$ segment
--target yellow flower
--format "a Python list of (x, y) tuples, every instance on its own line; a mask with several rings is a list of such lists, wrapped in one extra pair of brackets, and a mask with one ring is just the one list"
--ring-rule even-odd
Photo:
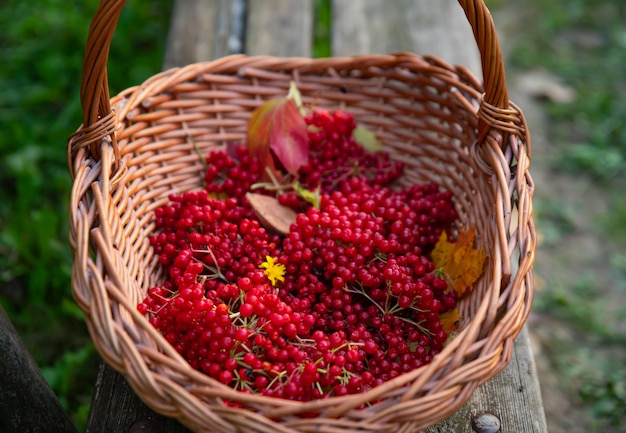
[(260, 268), (264, 268), (264, 272), (270, 281), (273, 287), (275, 286), (277, 281), (284, 281), (284, 276), (286, 269), (284, 264), (276, 263), (276, 258), (270, 256), (266, 256), (266, 260), (260, 265)]

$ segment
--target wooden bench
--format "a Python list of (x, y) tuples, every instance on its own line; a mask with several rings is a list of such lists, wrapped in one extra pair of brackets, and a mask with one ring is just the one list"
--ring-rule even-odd
[[(259, 1), (229, 0), (175, 0), (164, 69), (217, 58), (238, 52), (254, 55), (295, 56), (311, 57), (312, 52), (313, 0), (267, 0)], [(462, 10), (455, 0), (398, 0), (391, 2), (383, 0), (332, 0), (332, 56), (405, 51), (436, 55), (452, 64), (464, 64), (480, 77), (480, 61), (471, 31)], [(449, 419), (428, 429), (427, 432), (473, 432), (472, 421), (479, 414), (486, 413), (494, 415), (500, 420), (502, 432), (543, 433), (547, 431), (536, 370), (527, 332), (525, 328), (517, 339), (511, 364), (496, 377), (478, 389), (470, 401)], [(142, 403), (118, 373), (104, 364), (100, 370), (86, 433), (189, 432), (182, 424), (153, 412)]]
[[(232, 0), (175, 0), (164, 67), (168, 68), (216, 58), (235, 52), (281, 56), (312, 56), (313, 0), (268, 0), (258, 1)], [(335, 56), (403, 51), (437, 55), (448, 62), (463, 64), (479, 75), (480, 63), (471, 32), (461, 9), (454, 0), (397, 0), (392, 2), (383, 0), (333, 0), (332, 51)], [(502, 432), (546, 433), (547, 429), (536, 371), (527, 331), (523, 329), (516, 342), (511, 363), (501, 373), (478, 389), (469, 402), (451, 417), (425, 431), (469, 433), (480, 430), (471, 424), (477, 415), (487, 413), (499, 419)], [(8, 320), (0, 308), (0, 365), (4, 380), (0, 382), (0, 431), (76, 432)], [(184, 433), (189, 431), (177, 421), (155, 413), (138, 398), (121, 375), (103, 363), (98, 373), (86, 433)]]

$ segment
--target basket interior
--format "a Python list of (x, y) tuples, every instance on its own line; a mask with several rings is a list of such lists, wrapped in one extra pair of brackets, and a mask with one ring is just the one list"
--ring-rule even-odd
[[(128, 171), (115, 187), (113, 195), (113, 209), (107, 217), (117, 249), (117, 259), (128, 305), (135, 305), (144, 298), (149, 288), (163, 281), (162, 270), (149, 244), (149, 237), (155, 230), (152, 211), (167, 202), (168, 195), (201, 188), (203, 169), (198, 152), (205, 155), (212, 149), (225, 146), (229, 142), (242, 142), (250, 113), (266, 99), (286, 96), (292, 79), (296, 82), (304, 103), (318, 108), (347, 110), (354, 114), (356, 121), (376, 133), (385, 149), (406, 165), (405, 175), (399, 182), (402, 186), (415, 183), (436, 182), (453, 192), (461, 225), (475, 228), (478, 243), (490, 258), (496, 233), (493, 211), (493, 187), (472, 156), (472, 147), (476, 142), (477, 111), (480, 92), (473, 81), (421, 60), (413, 64), (366, 67), (326, 68), (303, 70), (260, 70), (249, 68), (232, 71), (213, 70), (210, 66), (199, 66), (197, 72), (164, 80), (162, 74), (138, 87), (130, 89), (113, 98), (112, 103), (118, 119), (117, 134), (121, 157)], [(470, 296), (461, 301), (459, 309), (463, 318), (462, 328), (470, 323), (481, 300), (486, 296), (499, 296), (500, 285), (488, 281), (494, 261), (490, 259), (481, 278)], [(123, 306), (113, 306), (113, 312), (141, 345), (161, 348), (166, 342), (145, 331), (148, 322), (138, 327)], [(494, 324), (483, 323), (485, 329)]]

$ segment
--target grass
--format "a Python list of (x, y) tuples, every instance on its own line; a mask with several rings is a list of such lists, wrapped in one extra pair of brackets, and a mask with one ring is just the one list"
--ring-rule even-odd
[(591, 2), (583, 0), (543, 2), (532, 0), (527, 5), (524, 23), (531, 23), (525, 30), (509, 60), (512, 67), (520, 69), (532, 69), (542, 67), (557, 75), (576, 90), (576, 101), (570, 104), (548, 103), (546, 108), (554, 124), (550, 133), (557, 143), (567, 144), (567, 152), (560, 168), (578, 172), (583, 171), (602, 182), (626, 182), (626, 128), (622, 127), (626, 113), (626, 83), (623, 79), (623, 69), (626, 62), (626, 35), (623, 24), (626, 14), (626, 4), (615, 0), (602, 0)]
[(332, 54), (332, 49), (330, 41), (331, 31), (331, 0), (314, 0), (313, 4), (314, 10), (313, 46), (313, 57), (317, 58), (330, 57)]
[[(0, 302), (67, 411), (80, 430), (84, 425), (99, 358), (89, 340), (81, 313), (72, 299), (70, 286), (71, 254), (67, 240), (69, 191), (71, 187), (65, 152), (67, 137), (80, 125), (81, 111), (78, 96), (83, 52), (89, 23), (98, 4), (98, 0), (6, 0), (0, 4), (0, 57), (4, 60), (0, 72), (0, 182), (3, 186), (0, 192)], [(108, 68), (112, 94), (142, 81), (160, 70), (172, 0), (127, 2), (115, 34)]]
[[(594, 236), (603, 246), (605, 257), (594, 260), (595, 267), (584, 270), (570, 269), (568, 281), (561, 280), (559, 275), (545, 275), (545, 288), (537, 293), (534, 307), (536, 312), (550, 319), (549, 325), (564, 327), (570, 331), (563, 336), (550, 329), (551, 344), (546, 350), (561, 384), (574, 403), (586, 410), (589, 423), (585, 428), (590, 432), (616, 431), (626, 426), (626, 340), (622, 332), (626, 309), (616, 298), (626, 296), (626, 257), (623, 252), (626, 244), (626, 206), (622, 189), (626, 186), (626, 130), (623, 126), (626, 113), (626, 81), (622, 78), (626, 64), (626, 3), (615, 0), (600, 0), (592, 2), (581, 0), (528, 0), (516, 20), (522, 26), (514, 31), (516, 38), (507, 61), (509, 70), (519, 75), (528, 70), (545, 69), (576, 91), (576, 99), (569, 104), (545, 100), (544, 107), (548, 117), (547, 140), (559, 156), (552, 161), (551, 171), (586, 178), (590, 191), (602, 195), (609, 211), (585, 228), (576, 227), (576, 206), (561, 197), (537, 198), (536, 203), (536, 219), (543, 238), (546, 254), (557, 254), (562, 240), (582, 229)], [(512, 0), (490, 1), (492, 8), (505, 8), (512, 4)]]
[(614, 431), (623, 424), (626, 411), (626, 355), (623, 350), (626, 345), (626, 335), (616, 331), (626, 318), (626, 310), (612, 310), (603, 296), (602, 287), (598, 287), (595, 276), (591, 272), (583, 274), (577, 282), (566, 287), (558, 284), (536, 298), (535, 309), (551, 316), (550, 326), (563, 326), (571, 328), (571, 332), (562, 334), (556, 333), (547, 352), (562, 385), (575, 404), (580, 405), (587, 410), (589, 422), (588, 431), (593, 432)]

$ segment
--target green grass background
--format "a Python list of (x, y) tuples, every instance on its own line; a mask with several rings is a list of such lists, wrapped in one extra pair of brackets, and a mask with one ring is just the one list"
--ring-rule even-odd
[[(511, 51), (506, 60), (508, 70), (518, 77), (528, 71), (543, 70), (574, 91), (575, 98), (572, 102), (543, 101), (542, 107), (547, 117), (545, 131), (541, 131), (551, 149), (547, 172), (560, 180), (567, 179), (582, 186), (576, 201), (560, 196), (556, 187), (549, 196), (541, 192), (543, 185), (538, 185), (535, 200), (535, 220), (543, 241), (540, 247), (543, 256), (570, 257), (577, 255), (562, 250), (568, 238), (581, 239), (593, 237), (600, 256), (591, 251), (585, 252), (586, 244), (575, 245), (584, 261), (577, 263), (566, 263), (559, 269), (543, 269), (541, 290), (537, 291), (533, 308), (538, 317), (536, 333), (546, 336), (545, 353), (558, 382), (570, 405), (570, 413), (581, 411), (585, 413), (586, 425), (576, 427), (591, 432), (626, 432), (626, 261), (626, 82), (624, 75), (626, 64), (626, 2), (619, 0), (529, 0), (514, 7), (514, 0), (493, 0), (488, 2), (494, 10), (514, 8), (517, 14), (511, 33), (515, 35)], [(562, 420), (559, 426), (568, 425), (568, 420)], [(538, 269), (542, 257), (538, 254)]]
[[(82, 118), (79, 98), (82, 58), (89, 24), (98, 4), (98, 0), (4, 0), (0, 6), (0, 186), (0, 302), (57, 395), (79, 429), (83, 430), (99, 359), (88, 337), (81, 313), (72, 299), (70, 286), (71, 256), (68, 241), (68, 206), (71, 184), (66, 159), (67, 137), (78, 128)], [(112, 94), (141, 82), (161, 69), (172, 0), (127, 1), (114, 37), (108, 70)]]
[[(67, 240), (70, 181), (65, 153), (67, 138), (78, 126), (81, 118), (78, 94), (83, 50), (89, 23), (98, 0), (5, 0), (0, 5), (0, 186), (0, 302), (79, 430), (84, 427), (99, 358), (89, 340), (81, 314), (71, 297), (70, 280), (71, 256)], [(601, 222), (599, 234), (626, 245), (626, 205), (621, 193), (626, 183), (626, 130), (623, 126), (626, 110), (626, 80), (622, 79), (626, 63), (626, 4), (620, 0), (528, 0), (526, 27), (507, 62), (513, 71), (541, 67), (551, 70), (576, 90), (578, 97), (572, 104), (545, 103), (551, 121), (550, 140), (568, 150), (556, 169), (581, 173), (600, 185), (612, 199), (608, 216)], [(108, 69), (112, 94), (139, 83), (161, 69), (172, 0), (128, 0), (114, 37)], [(574, 389), (597, 421), (589, 431), (622, 422), (626, 410), (625, 371), (608, 362), (601, 372)], [(621, 341), (609, 327), (585, 327), (585, 319), (596, 313), (594, 281), (590, 280), (568, 293), (549, 292), (537, 301), (537, 308), (554, 312), (602, 342)], [(319, 57), (330, 54), (328, 39), (330, 19), (329, 0), (316, 0), (315, 52)], [(556, 236), (567, 231), (568, 219), (561, 207), (538, 204), (537, 216), (556, 226)], [(626, 257), (612, 257), (616, 273), (626, 274)], [(513, 0), (491, 0), (488, 5), (495, 8), (507, 7)], [(587, 39), (574, 37), (581, 34), (591, 36)]]

